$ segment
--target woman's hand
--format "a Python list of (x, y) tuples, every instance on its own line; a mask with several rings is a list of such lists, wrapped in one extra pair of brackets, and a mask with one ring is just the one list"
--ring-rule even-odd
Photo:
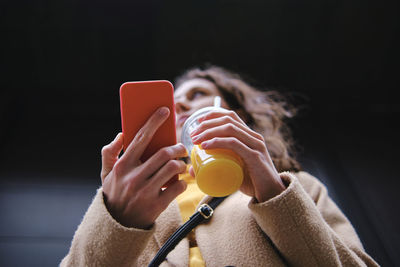
[(279, 176), (270, 156), (263, 137), (249, 128), (234, 111), (215, 111), (207, 114), (199, 119), (200, 124), (196, 130), (191, 135), (194, 144), (201, 144), (203, 149), (213, 149), (217, 148), (230, 149), (239, 155), (245, 164), (244, 174), (245, 174), (244, 180), (240, 190), (244, 193), (250, 196), (254, 196), (259, 202), (264, 202), (281, 193), (286, 188)]
[(172, 177), (186, 171), (186, 165), (183, 161), (175, 159), (187, 155), (185, 147), (181, 144), (162, 148), (145, 162), (140, 161), (141, 156), (157, 130), (167, 118), (170, 112), (165, 106), (154, 113), (139, 131), (122, 156), (118, 158), (123, 146), (123, 134), (118, 134), (114, 141), (102, 148), (102, 167), (101, 176), (106, 205), (111, 215), (124, 226), (146, 229), (152, 225), (161, 212), (165, 210), (172, 200), (186, 189), (186, 182), (178, 180), (169, 185), (166, 189), (161, 189)]

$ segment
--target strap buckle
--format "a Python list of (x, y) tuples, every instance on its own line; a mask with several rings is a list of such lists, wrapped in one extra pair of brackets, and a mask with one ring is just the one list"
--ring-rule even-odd
[(198, 208), (198, 212), (206, 219), (208, 219), (212, 216), (214, 211), (208, 204), (205, 203), (199, 206), (201, 207)]

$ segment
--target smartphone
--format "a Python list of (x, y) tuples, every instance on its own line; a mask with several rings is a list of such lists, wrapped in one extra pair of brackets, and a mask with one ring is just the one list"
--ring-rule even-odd
[(139, 130), (143, 127), (146, 122), (155, 111), (164, 105), (170, 109), (170, 114), (166, 121), (162, 124), (155, 134), (141, 157), (141, 161), (144, 162), (160, 149), (166, 146), (170, 146), (176, 144), (175, 107), (173, 94), (174, 92), (173, 86), (169, 81), (163, 80), (156, 81), (126, 82), (120, 86), (120, 105), (122, 128), (124, 139), (123, 149), (125, 151)]

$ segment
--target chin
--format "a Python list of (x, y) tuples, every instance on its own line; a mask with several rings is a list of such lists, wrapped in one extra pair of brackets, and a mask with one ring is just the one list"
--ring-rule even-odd
[(178, 144), (180, 142), (181, 142), (180, 138), (181, 140), (181, 129), (176, 129), (176, 136)]

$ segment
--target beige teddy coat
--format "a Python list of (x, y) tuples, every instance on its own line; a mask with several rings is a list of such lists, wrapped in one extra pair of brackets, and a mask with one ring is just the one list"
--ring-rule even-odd
[[(212, 218), (195, 229), (197, 243), (207, 266), (360, 266), (377, 266), (373, 259), (366, 254), (351, 224), (335, 204), (328, 196), (326, 188), (314, 177), (304, 172), (294, 173), (285, 172), (280, 175), (288, 188), (279, 195), (263, 203), (257, 203), (251, 198), (239, 192), (228, 197), (217, 207)], [(74, 236), (69, 253), (61, 262), (61, 266), (146, 266), (168, 238), (182, 223), (179, 208), (175, 200), (161, 215), (150, 230), (144, 230), (124, 227), (114, 220), (105, 207), (102, 191), (100, 187)], [(188, 266), (189, 258), (188, 241), (185, 237), (168, 256), (161, 266)], [(205, 197), (201, 203), (209, 201), (210, 197)]]

